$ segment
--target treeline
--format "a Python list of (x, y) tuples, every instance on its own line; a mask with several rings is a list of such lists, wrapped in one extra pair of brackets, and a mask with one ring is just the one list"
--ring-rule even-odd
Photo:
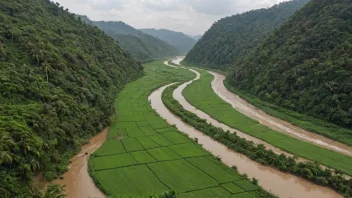
[[(110, 116), (115, 112), (113, 103), (117, 93), (127, 83), (143, 75), (143, 67), (134, 61), (131, 56), (120, 48), (114, 40), (99, 29), (86, 24), (79, 20), (65, 8), (48, 0), (0, 0), (0, 137), (0, 191), (2, 197), (37, 197), (39, 192), (31, 189), (34, 176), (41, 175), (48, 181), (52, 180), (67, 170), (67, 165), (70, 159), (90, 137), (98, 133), (110, 124)], [(54, 187), (48, 190), (61, 194), (60, 187)]]
[(242, 62), (236, 65), (229, 81), (231, 85), (238, 89), (243, 90), (266, 101), (298, 112), (307, 114), (341, 126), (347, 128), (352, 129), (352, 34), (351, 12), (352, 4), (350, 0), (313, 0), (296, 13), (270, 36), (260, 43), (254, 50), (250, 52)]
[(352, 197), (352, 179), (345, 179), (341, 171), (337, 170), (333, 171), (329, 169), (322, 168), (319, 163), (311, 162), (298, 162), (296, 157), (287, 156), (283, 154), (279, 155), (275, 153), (271, 150), (267, 150), (264, 145), (255, 145), (252, 141), (248, 141), (238, 136), (234, 133), (230, 133), (229, 131), (225, 131), (210, 124), (208, 124), (206, 120), (200, 118), (196, 115), (186, 110), (173, 98), (172, 94), (177, 85), (175, 85), (167, 88), (162, 95), (162, 100), (169, 110), (184, 121), (197, 129), (206, 135), (226, 146), (230, 149), (236, 152), (241, 153), (260, 164), (273, 167), (283, 172), (286, 172), (301, 177), (320, 185), (329, 187), (335, 190), (342, 195), (346, 197)]
[(278, 27), (290, 17), (297, 10), (306, 4), (310, 0), (292, 0), (294, 1), (284, 2), (267, 9), (262, 9), (250, 11), (242, 14), (238, 14), (233, 16), (224, 18), (216, 22), (212, 26), (204, 35), (195, 46), (187, 55), (184, 60), (185, 64), (204, 66), (215, 68), (229, 69), (228, 67), (233, 65), (245, 56), (248, 52), (257, 46), (262, 40), (268, 36)]

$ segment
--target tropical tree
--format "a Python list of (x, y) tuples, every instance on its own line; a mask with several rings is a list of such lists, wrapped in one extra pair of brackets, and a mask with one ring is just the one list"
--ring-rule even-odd
[(52, 72), (53, 68), (52, 70), (51, 64), (49, 64), (49, 63), (45, 61), (45, 63), (44, 61), (41, 65), (46, 74), (46, 79), (48, 83), (48, 81), (49, 73)]

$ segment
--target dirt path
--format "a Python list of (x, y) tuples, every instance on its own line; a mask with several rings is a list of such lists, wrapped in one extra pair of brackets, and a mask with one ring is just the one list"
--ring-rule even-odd
[(251, 178), (255, 178), (259, 180), (259, 185), (268, 191), (270, 191), (282, 198), (297, 198), (308, 197), (331, 198), (340, 198), (343, 197), (331, 189), (319, 186), (301, 178), (289, 174), (283, 173), (273, 168), (264, 166), (251, 160), (245, 156), (228, 149), (227, 147), (205, 135), (191, 126), (185, 123), (176, 116), (171, 113), (162, 102), (162, 94), (165, 89), (173, 84), (171, 84), (158, 89), (147, 98), (151, 103), (152, 107), (162, 118), (166, 119), (169, 124), (174, 125), (182, 132), (188, 134), (190, 138), (197, 138), (199, 143), (206, 149), (213, 154), (220, 157), (225, 164), (229, 166), (236, 166), (238, 170), (241, 174), (247, 174)]

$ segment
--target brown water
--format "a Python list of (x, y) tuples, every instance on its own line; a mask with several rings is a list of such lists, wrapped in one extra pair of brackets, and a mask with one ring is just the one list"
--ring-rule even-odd
[(227, 78), (223, 75), (215, 72), (211, 72), (207, 71), (215, 77), (211, 84), (214, 91), (218, 96), (228, 103), (234, 108), (240, 112), (258, 121), (262, 124), (272, 129), (286, 134), (290, 136), (301, 140), (307, 142), (338, 152), (345, 155), (352, 156), (352, 147), (343, 144), (332, 140), (325, 137), (305, 130), (275, 117), (269, 115), (250, 104), (246, 101), (235, 94), (227, 90), (223, 82)]
[(167, 87), (173, 85), (171, 84), (158, 89), (151, 94), (148, 99), (151, 103), (152, 108), (156, 110), (156, 112), (170, 124), (175, 126), (182, 132), (188, 134), (190, 138), (198, 138), (198, 142), (206, 149), (216, 156), (219, 156), (226, 165), (230, 166), (236, 166), (238, 170), (241, 174), (247, 174), (250, 178), (254, 178), (258, 179), (258, 184), (268, 191), (270, 191), (282, 198), (340, 198), (343, 197), (331, 189), (316, 185), (308, 181), (292, 175), (284, 173), (270, 167), (263, 166), (251, 160), (245, 156), (228, 149), (227, 147), (219, 143), (187, 124), (183, 122), (169, 111), (163, 103), (161, 97), (163, 92)]
[[(314, 133), (305, 130), (280, 119), (269, 115), (257, 108), (250, 104), (246, 101), (235, 94), (231, 92), (224, 86), (223, 81), (227, 78), (223, 75), (215, 72), (207, 71), (215, 77), (211, 84), (214, 91), (218, 96), (228, 103), (234, 108), (245, 115), (274, 130), (281, 132), (303, 141), (312, 143), (319, 146), (338, 152), (345, 155), (352, 156), (352, 147), (346, 145)], [(172, 63), (180, 65), (180, 63), (185, 57), (179, 56), (172, 60)], [(239, 136), (243, 136), (239, 132)]]
[[(288, 156), (293, 156), (293, 155), (282, 150), (257, 138), (253, 137), (238, 130), (232, 128), (214, 119), (207, 114), (191, 105), (185, 98), (182, 93), (185, 88), (189, 85), (195, 81), (200, 79), (200, 73), (195, 70), (191, 69), (188, 69), (192, 72), (196, 74), (196, 78), (179, 86), (174, 90), (173, 94), (173, 98), (179, 102), (183, 107), (184, 109), (197, 115), (199, 118), (204, 119), (210, 124), (211, 124), (216, 127), (223, 129), (225, 131), (229, 131), (232, 133), (236, 133), (238, 136), (243, 138), (249, 141), (253, 141), (256, 144), (263, 144), (268, 149), (272, 149), (275, 153), (280, 154), (284, 154)], [(304, 160), (300, 158), (299, 161), (304, 161)]]
[(62, 184), (66, 185), (66, 189), (65, 187), (67, 197), (72, 198), (104, 198), (105, 196), (95, 185), (92, 179), (89, 175), (88, 170), (88, 161), (90, 154), (94, 152), (102, 145), (106, 138), (108, 131), (108, 127), (100, 133), (89, 140), (89, 144), (83, 146), (81, 151), (76, 156), (72, 158), (72, 162), (69, 166), (69, 170), (63, 176), (62, 180), (59, 179), (54, 181), (55, 184)]

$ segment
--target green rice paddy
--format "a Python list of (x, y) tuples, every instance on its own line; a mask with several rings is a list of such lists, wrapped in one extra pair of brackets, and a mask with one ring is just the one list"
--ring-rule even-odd
[(215, 119), (233, 128), (235, 128), (245, 133), (263, 140), (281, 149), (298, 156), (314, 161), (316, 161), (327, 166), (343, 171), (347, 174), (352, 175), (352, 158), (344, 155), (318, 146), (298, 140), (285, 134), (273, 130), (263, 125), (232, 108), (232, 106), (224, 101), (213, 92), (211, 85), (211, 81), (213, 80), (213, 76), (207, 72), (198, 70), (201, 74), (201, 78), (184, 89), (183, 94), (189, 103), (206, 113)]
[(184, 69), (174, 69), (163, 66), (161, 62), (156, 62), (145, 65), (146, 76), (127, 85), (117, 98), (116, 103), (118, 114), (118, 121), (114, 122), (109, 131), (107, 141), (90, 157), (89, 164), (90, 174), (99, 188), (108, 195), (114, 197), (147, 197), (151, 194), (164, 192), (171, 189), (176, 191), (179, 197), (255, 197), (266, 193), (231, 169), (223, 164), (208, 152), (159, 117), (151, 107), (147, 98), (150, 93), (157, 88), (172, 82), (182, 82), (194, 78), (194, 74)]

